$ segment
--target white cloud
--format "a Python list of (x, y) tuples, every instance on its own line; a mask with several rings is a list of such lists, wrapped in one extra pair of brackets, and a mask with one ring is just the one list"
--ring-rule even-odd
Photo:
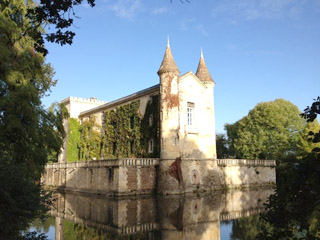
[(308, 2), (313, 0), (223, 0), (216, 4), (212, 12), (213, 17), (222, 18), (234, 24), (243, 21), (247, 21), (259, 19), (276, 19), (281, 18), (292, 17), (298, 15), (302, 12), (303, 8)]
[(152, 14), (154, 15), (158, 15), (167, 13), (169, 10), (167, 7), (158, 7), (160, 8), (156, 8), (151, 11)]
[(117, 0), (117, 3), (111, 5), (111, 9), (115, 12), (117, 16), (131, 20), (141, 11), (142, 11), (142, 5), (141, 0)]

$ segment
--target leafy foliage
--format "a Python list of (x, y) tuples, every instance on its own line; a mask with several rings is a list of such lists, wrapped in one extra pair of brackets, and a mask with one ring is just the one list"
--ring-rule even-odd
[(227, 158), (230, 156), (230, 152), (228, 146), (228, 141), (225, 135), (226, 134), (217, 134), (216, 137), (216, 141), (217, 155), (218, 159), (222, 159)]
[(230, 148), (231, 153), (234, 152), (237, 158), (261, 159), (284, 159), (296, 155), (296, 147), (299, 141), (299, 134), (303, 129), (305, 125), (305, 121), (299, 117), (299, 111), (297, 107), (291, 103), (282, 99), (278, 99), (271, 102), (265, 102), (258, 104), (255, 108), (250, 111), (248, 115), (237, 122), (233, 124), (228, 124), (225, 126), (231, 147)]
[[(312, 151), (305, 157), (300, 160), (298, 164), (288, 163), (285, 169), (280, 169), (279, 177), (275, 194), (271, 196), (268, 204), (267, 205), (267, 210), (262, 216), (263, 221), (271, 226), (268, 228), (262, 228), (262, 232), (259, 236), (259, 239), (320, 239), (320, 153), (317, 151)], [(301, 115), (306, 118), (311, 122), (316, 119), (314, 114), (320, 114), (319, 109), (311, 107), (306, 109), (304, 114)], [(311, 106), (318, 106), (319, 97), (318, 100)], [(318, 142), (313, 139), (314, 143)]]
[[(80, 160), (91, 160), (94, 158), (100, 158), (100, 143), (101, 141), (100, 134), (98, 131), (99, 126), (96, 125), (96, 117), (94, 116), (90, 116), (89, 120), (85, 121), (81, 124), (79, 129), (80, 133), (80, 138), (79, 151)], [(72, 142), (69, 139), (68, 142)], [(68, 161), (70, 161), (69, 158)]]
[[(24, 30), (23, 34), (31, 37), (34, 43), (34, 47), (36, 51), (46, 55), (48, 52), (44, 44), (45, 40), (63, 45), (68, 44), (72, 44), (73, 38), (76, 34), (68, 29), (72, 25), (75, 17), (77, 17), (74, 10), (74, 7), (84, 2), (83, 0), (63, 0), (59, 1), (53, 0), (40, 0), (37, 5), (28, 5), (27, 11), (23, 13), (25, 19), (29, 21), (32, 27)], [(52, 28), (56, 31), (49, 33), (45, 33), (41, 28), (41, 27), (49, 25), (51, 30)], [(92, 8), (95, 4), (95, 0), (87, 0), (87, 2)], [(6, 4), (11, 0), (1, 0)], [(30, 1), (26, 1), (27, 3), (32, 2)]]
[(2, 226), (0, 232), (0, 238), (7, 239), (19, 238), (19, 230), (23, 230), (31, 219), (43, 211), (44, 195), (40, 195), (41, 191), (39, 181), (45, 165), (52, 153), (59, 153), (64, 135), (62, 120), (65, 116), (58, 108), (48, 111), (43, 108), (40, 99), (57, 83), (53, 79), (53, 70), (50, 65), (45, 63), (43, 55), (35, 51), (33, 47), (35, 42), (29, 31), (41, 31), (40, 27), (34, 26), (25, 15), (29, 8), (33, 6), (32, 1), (14, 0), (2, 0), (0, 7), (0, 124), (0, 203), (0, 219)]
[[(316, 118), (318, 113), (319, 115), (320, 113), (320, 98), (319, 95), (317, 99), (314, 99), (314, 101), (311, 106), (312, 107), (307, 107), (301, 115), (303, 118), (307, 119), (308, 122), (313, 122)], [(318, 131), (309, 131), (308, 136), (309, 134), (310, 140), (314, 143), (320, 143), (320, 130)], [(320, 153), (320, 147), (318, 146), (316, 146), (313, 150), (313, 151), (318, 153), (319, 155)]]
[(298, 156), (296, 156), (300, 159), (307, 156), (310, 152), (314, 151), (318, 148), (320, 148), (320, 140), (318, 143), (315, 137), (314, 139), (315, 133), (316, 133), (320, 131), (320, 126), (316, 118), (314, 122), (308, 122), (303, 130), (299, 135), (299, 141), (297, 146)]
[[(101, 158), (106, 159), (129, 157), (159, 157), (159, 107), (158, 96), (153, 96), (151, 102), (148, 102), (144, 116), (143, 118), (139, 112), (140, 102), (138, 101), (132, 102), (104, 112), (101, 126), (96, 125), (96, 118), (92, 115), (88, 121), (83, 121), (79, 129), (81, 134), (80, 135), (79, 150), (80, 160), (90, 160), (94, 158), (99, 159)], [(153, 152), (148, 153), (149, 142), (152, 138), (154, 142), (154, 147)], [(69, 143), (74, 140), (68, 140)]]
[(80, 133), (79, 128), (80, 130), (80, 124), (77, 119), (73, 118), (69, 118), (68, 127), (67, 149), (67, 160), (70, 161), (77, 161), (80, 159), (79, 154), (79, 148), (78, 144), (80, 141)]

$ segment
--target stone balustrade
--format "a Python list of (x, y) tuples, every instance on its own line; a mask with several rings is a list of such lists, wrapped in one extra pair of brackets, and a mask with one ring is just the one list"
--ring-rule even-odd
[(109, 167), (130, 166), (155, 166), (159, 165), (159, 158), (126, 158), (122, 159), (110, 159), (102, 160), (80, 161), (76, 162), (60, 163), (48, 163), (45, 168), (47, 169), (74, 168), (88, 167), (92, 168), (99, 167), (97, 168), (104, 167)]
[(217, 162), (218, 166), (258, 166), (271, 167), (275, 167), (276, 165), (276, 161), (274, 160), (256, 160), (238, 159), (217, 159)]

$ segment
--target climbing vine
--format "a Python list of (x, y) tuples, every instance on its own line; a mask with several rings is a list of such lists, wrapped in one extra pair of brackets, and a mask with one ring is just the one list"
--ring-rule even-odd
[(80, 142), (78, 146), (79, 150), (79, 160), (85, 160), (100, 159), (100, 154), (101, 136), (100, 132), (97, 130), (101, 127), (96, 124), (96, 117), (94, 116), (90, 116), (89, 119), (82, 122), (79, 129), (80, 133)]
[(69, 121), (68, 133), (67, 146), (67, 160), (70, 161), (78, 161), (79, 159), (79, 153), (78, 144), (80, 141), (80, 131), (79, 133), (80, 124), (77, 119), (73, 118), (70, 118)]
[[(152, 96), (148, 102), (143, 117), (139, 110), (140, 101), (132, 102), (104, 112), (102, 116), (102, 126), (98, 126), (96, 123), (96, 119), (93, 115), (87, 121), (83, 121), (79, 128), (80, 136), (78, 144), (78, 155), (80, 160), (105, 159), (113, 159), (129, 157), (159, 157), (159, 101), (158, 96)], [(150, 149), (150, 141), (152, 141), (152, 152)]]
[[(102, 149), (102, 158), (143, 157), (159, 157), (159, 118), (158, 96), (151, 96), (152, 100), (148, 102), (144, 116), (142, 117), (139, 111), (140, 102), (136, 101), (105, 112), (103, 120)], [(151, 139), (153, 139), (153, 152), (149, 153), (148, 144)], [(152, 116), (152, 124), (149, 123), (151, 114)]]
[[(147, 106), (146, 109), (144, 117), (141, 121), (140, 128), (142, 149), (144, 149), (144, 152), (142, 153), (142, 157), (159, 157), (160, 155), (160, 125), (159, 118), (160, 120), (159, 105), (159, 99), (158, 95), (152, 97), (152, 101), (151, 102), (149, 101)], [(149, 141), (152, 139), (154, 142), (153, 152), (149, 153), (148, 151), (149, 145)]]

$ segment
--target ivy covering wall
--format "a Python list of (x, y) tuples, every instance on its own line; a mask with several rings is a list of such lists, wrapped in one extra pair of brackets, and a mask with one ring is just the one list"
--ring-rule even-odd
[[(151, 101), (148, 102), (144, 116), (142, 117), (139, 111), (140, 102), (136, 101), (105, 112), (103, 119), (101, 148), (102, 150), (101, 158), (108, 158), (141, 157), (159, 157), (159, 107), (158, 96), (153, 96)], [(149, 141), (153, 139), (153, 151), (149, 153)]]
[[(131, 157), (159, 157), (160, 152), (159, 131), (159, 102), (158, 95), (150, 97), (143, 117), (139, 111), (140, 101), (135, 101), (104, 112), (102, 116), (102, 127), (96, 124), (97, 120), (95, 116), (90, 116), (89, 120), (82, 122), (80, 126), (76, 119), (70, 119), (68, 142), (68, 153), (67, 157), (68, 161), (75, 161), (74, 159), (84, 160), (101, 159), (113, 159)], [(152, 143), (153, 151), (150, 151), (150, 140)], [(75, 151), (75, 145), (77, 149)]]
[(100, 128), (101, 127), (96, 124), (96, 117), (94, 116), (90, 116), (89, 120), (85, 121), (82, 122), (79, 128), (80, 134), (80, 141), (78, 145), (79, 151), (79, 159), (81, 160), (85, 160), (100, 159), (101, 147), (101, 134), (99, 130)]
[(80, 129), (80, 124), (78, 120), (74, 118), (70, 118), (69, 121), (68, 135), (67, 148), (67, 161), (78, 161), (79, 159), (79, 150), (78, 145), (80, 141), (80, 134), (79, 127)]

